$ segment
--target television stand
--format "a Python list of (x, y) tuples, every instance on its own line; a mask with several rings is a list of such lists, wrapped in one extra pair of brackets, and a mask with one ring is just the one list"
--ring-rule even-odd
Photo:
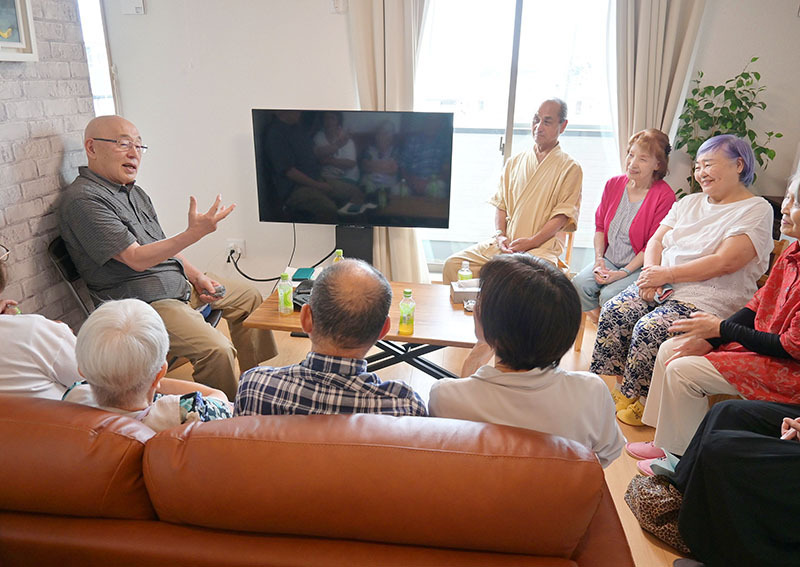
[(373, 265), (373, 228), (362, 226), (348, 226), (336, 225), (335, 239), (336, 247), (342, 249), (345, 257), (355, 258), (363, 260)]

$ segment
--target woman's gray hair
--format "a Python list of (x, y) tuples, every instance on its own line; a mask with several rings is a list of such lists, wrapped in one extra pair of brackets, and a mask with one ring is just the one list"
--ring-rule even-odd
[(788, 191), (791, 192), (793, 198), (796, 203), (800, 203), (800, 164), (798, 164), (798, 168), (792, 175), (789, 179), (788, 187)]
[(106, 302), (93, 312), (82, 326), (77, 336), (76, 357), (79, 369), (91, 387), (98, 403), (102, 406), (125, 407), (141, 398), (148, 390), (165, 361), (169, 347), (169, 338), (162, 319), (150, 305), (136, 298)]

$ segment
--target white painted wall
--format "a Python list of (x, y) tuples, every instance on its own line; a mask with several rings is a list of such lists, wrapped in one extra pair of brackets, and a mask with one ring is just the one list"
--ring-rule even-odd
[[(292, 243), (291, 224), (258, 222), (251, 108), (356, 108), (356, 94), (349, 54), (346, 16), (329, 13), (329, 0), (147, 0), (145, 16), (123, 15), (118, 0), (103, 0), (112, 62), (117, 67), (121, 113), (136, 124), (150, 149), (146, 154), (138, 181), (152, 197), (166, 234), (174, 234), (185, 228), (189, 194), (196, 195), (201, 206), (208, 207), (219, 192), (226, 203), (237, 202), (237, 209), (219, 225), (218, 231), (186, 250), (187, 257), (199, 267), (225, 275), (234, 275), (232, 266), (224, 264), (226, 238), (246, 238), (247, 257), (239, 264), (257, 278), (278, 275), (288, 261)], [(310, 265), (330, 251), (334, 240), (333, 227), (298, 225), (298, 244), (294, 265)], [(261, 284), (260, 289), (267, 292), (272, 286)]]
[[(153, 198), (167, 234), (183, 229), (189, 193), (197, 195), (202, 205), (210, 203), (216, 193), (221, 191), (226, 202), (235, 201), (239, 207), (214, 234), (187, 250), (187, 256), (199, 266), (229, 275), (233, 268), (224, 264), (224, 245), (227, 238), (246, 238), (248, 257), (242, 262), (247, 271), (263, 276), (274, 275), (285, 266), (291, 247), (291, 225), (258, 223), (250, 108), (355, 108), (356, 96), (348, 45), (346, 16), (329, 13), (329, 0), (149, 0), (146, 16), (122, 16), (118, 0), (103, 0), (112, 60), (118, 71), (122, 113), (137, 124), (152, 150), (146, 155), (140, 181)], [(692, 75), (702, 69), (708, 82), (721, 82), (737, 73), (753, 54), (761, 58), (754, 67), (762, 74), (768, 111), (756, 116), (756, 131), (781, 130), (785, 138), (772, 142), (778, 156), (766, 172), (761, 172), (755, 191), (767, 195), (782, 194), (800, 146), (800, 131), (796, 101), (800, 86), (800, 20), (797, 16), (798, 0), (708, 0)], [(295, 266), (313, 263), (333, 247), (333, 228), (298, 224), (298, 247)], [(685, 155), (675, 152), (668, 181), (675, 187), (682, 187), (690, 166)]]
[[(755, 113), (754, 129), (760, 135), (766, 131), (781, 131), (785, 136), (769, 144), (778, 154), (766, 171), (759, 171), (754, 192), (764, 195), (781, 195), (785, 192), (786, 181), (796, 164), (800, 147), (800, 108), (797, 103), (800, 90), (800, 21), (798, 0), (707, 0), (706, 12), (699, 32), (697, 52), (691, 77), (695, 77), (698, 70), (704, 71), (703, 84), (720, 84), (738, 73), (753, 55), (760, 58), (751, 68), (761, 73), (761, 84), (767, 87), (761, 98), (767, 105), (766, 111)], [(667, 180), (674, 188), (687, 186), (685, 180), (690, 170), (689, 158), (681, 152), (676, 154), (671, 161), (671, 173)]]

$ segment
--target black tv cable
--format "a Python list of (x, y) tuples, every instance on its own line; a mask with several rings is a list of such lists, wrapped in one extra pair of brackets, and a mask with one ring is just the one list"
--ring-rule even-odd
[[(241, 257), (241, 253), (236, 255), (234, 251), (230, 251), (226, 262), (233, 264), (237, 272), (248, 280), (258, 282), (267, 282), (274, 281), (275, 283), (269, 295), (271, 295), (280, 279), (280, 275), (275, 277), (263, 278), (255, 278), (248, 275), (239, 267), (238, 262)], [(291, 253), (286, 266), (291, 266), (295, 254), (297, 241), (296, 234), (296, 227), (295, 223), (292, 223), (293, 235), (293, 244)], [(316, 268), (335, 253), (336, 248), (334, 248), (324, 257), (310, 267), (312, 268)]]

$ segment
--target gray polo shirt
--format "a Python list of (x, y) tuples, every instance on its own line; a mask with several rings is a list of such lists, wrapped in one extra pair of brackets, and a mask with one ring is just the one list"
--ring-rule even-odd
[(79, 175), (65, 191), (58, 211), (61, 233), (71, 257), (94, 297), (99, 300), (135, 298), (148, 302), (164, 299), (188, 300), (191, 287), (185, 275), (181, 261), (171, 258), (140, 273), (112, 258), (135, 242), (143, 245), (165, 239), (151, 200), (141, 188), (134, 184), (118, 185), (92, 172), (86, 167), (79, 167)]

